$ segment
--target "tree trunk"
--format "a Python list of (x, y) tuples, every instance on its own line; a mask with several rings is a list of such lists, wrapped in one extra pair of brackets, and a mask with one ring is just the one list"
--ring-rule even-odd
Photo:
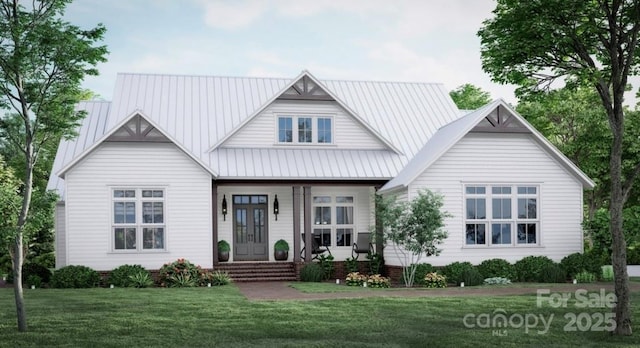
[(22, 234), (20, 230), (15, 239), (15, 243), (13, 247), (12, 260), (14, 276), (14, 291), (17, 317), (18, 331), (23, 332), (27, 331), (26, 311), (24, 301), (22, 282), (22, 267), (24, 259), (24, 252)]
[(611, 176), (610, 228), (612, 236), (612, 263), (614, 271), (615, 293), (617, 300), (614, 310), (616, 321), (616, 327), (614, 331), (616, 335), (632, 335), (630, 305), (630, 296), (626, 260), (626, 243), (623, 232), (623, 219), (622, 212), (624, 203), (622, 191), (622, 150), (623, 118), (621, 114), (615, 126), (612, 124), (613, 136), (614, 134), (610, 160)]

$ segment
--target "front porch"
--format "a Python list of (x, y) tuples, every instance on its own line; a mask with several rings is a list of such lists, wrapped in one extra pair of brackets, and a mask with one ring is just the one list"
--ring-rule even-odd
[[(239, 282), (279, 281), (295, 281), (300, 280), (300, 270), (306, 264), (303, 260), (299, 262), (226, 262), (221, 262), (214, 266), (213, 271), (223, 271), (228, 273), (234, 282)], [(343, 282), (348, 272), (344, 261), (333, 261), (334, 272), (331, 280), (339, 279)], [(358, 263), (359, 272), (364, 274), (368, 273), (368, 262), (362, 259)]]
[[(359, 232), (368, 232), (375, 229), (375, 203), (374, 194), (383, 182), (360, 181), (344, 182), (285, 183), (279, 182), (233, 182), (217, 180), (212, 182), (212, 240), (213, 262), (214, 268), (221, 266), (218, 255), (218, 241), (224, 240), (231, 246), (229, 263), (234, 264), (238, 262), (275, 262), (274, 253), (274, 244), (281, 239), (289, 243), (288, 262), (294, 265), (312, 261), (314, 257), (312, 248), (304, 247), (315, 243), (330, 250), (335, 261), (343, 261), (352, 256), (352, 246)], [(381, 252), (383, 246), (379, 245), (375, 249)]]

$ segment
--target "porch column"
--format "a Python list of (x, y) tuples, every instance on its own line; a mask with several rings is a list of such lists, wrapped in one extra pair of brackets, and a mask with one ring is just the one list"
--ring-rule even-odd
[(312, 243), (311, 220), (311, 186), (303, 186), (304, 194), (304, 222), (305, 244), (305, 262), (312, 262)]
[(382, 221), (378, 215), (379, 204), (378, 200), (378, 193), (377, 193), (381, 186), (375, 186), (374, 205), (375, 230), (375, 239), (374, 237), (375, 245), (375, 252), (383, 257), (384, 255), (383, 227)]
[(218, 224), (217, 211), (218, 207), (217, 200), (218, 202), (217, 185), (215, 181), (216, 180), (212, 180), (212, 223), (212, 238), (213, 244), (212, 249), (213, 253), (212, 253), (214, 269), (218, 262), (218, 249), (217, 245), (218, 241)]
[(301, 245), (300, 220), (300, 186), (292, 186), (293, 196), (293, 256), (293, 260), (297, 263), (301, 261), (300, 251), (301, 249)]

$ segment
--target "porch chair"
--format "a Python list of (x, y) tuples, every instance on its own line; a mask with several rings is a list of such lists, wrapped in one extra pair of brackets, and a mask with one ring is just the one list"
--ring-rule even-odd
[(359, 254), (363, 254), (374, 253), (374, 248), (371, 242), (371, 232), (359, 232), (357, 235), (357, 239), (355, 243), (353, 243), (352, 250), (352, 258), (358, 260)]
[[(326, 252), (328, 252), (330, 256), (332, 256), (331, 252), (328, 246), (320, 246), (317, 240), (312, 236), (312, 260), (316, 259), (322, 254)], [(303, 258), (304, 260), (306, 244), (302, 249), (301, 252), (301, 258)], [(305, 235), (303, 232), (302, 237), (303, 243), (305, 240)]]

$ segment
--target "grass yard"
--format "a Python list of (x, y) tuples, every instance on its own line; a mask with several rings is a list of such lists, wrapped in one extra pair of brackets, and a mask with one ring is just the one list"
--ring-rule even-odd
[[(236, 347), (426, 347), (477, 347), (481, 346), (530, 347), (636, 347), (640, 346), (640, 293), (633, 294), (635, 336), (624, 338), (610, 336), (604, 332), (582, 332), (588, 320), (592, 326), (608, 309), (601, 308), (579, 309), (571, 299), (565, 308), (552, 308), (547, 301), (539, 308), (534, 295), (482, 297), (393, 298), (385, 297), (312, 301), (266, 301), (248, 302), (233, 285), (224, 287), (169, 289), (158, 288), (144, 289), (87, 289), (69, 290), (47, 289), (25, 290), (29, 329), (27, 333), (17, 333), (12, 289), (0, 289), (0, 346), (17, 347), (91, 347), (203, 347), (213, 346)], [(463, 322), (465, 315), (472, 314), (474, 319), (467, 322), (475, 325), (477, 317), (486, 314), (494, 317), (502, 308), (510, 319), (525, 315), (548, 318), (553, 315), (547, 334), (538, 334), (536, 330), (543, 330), (543, 323), (525, 333), (525, 328), (467, 328)], [(580, 315), (582, 323), (571, 323), (567, 316)], [(577, 328), (575, 332), (565, 332), (564, 327)]]

